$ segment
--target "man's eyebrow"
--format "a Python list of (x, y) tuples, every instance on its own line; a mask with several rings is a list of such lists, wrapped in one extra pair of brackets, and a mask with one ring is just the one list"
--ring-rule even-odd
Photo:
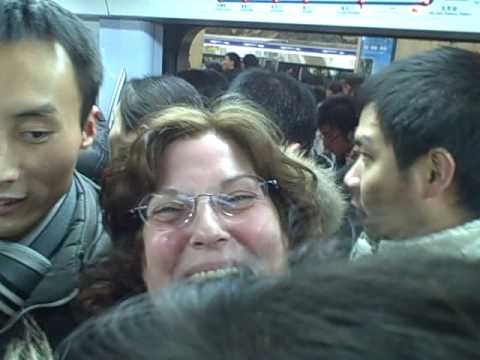
[(372, 146), (373, 144), (372, 138), (369, 136), (365, 135), (361, 135), (357, 136), (357, 134), (354, 139), (354, 145), (357, 146)]
[(38, 117), (48, 117), (57, 113), (58, 113), (57, 109), (50, 103), (46, 103), (38, 106), (32, 106), (28, 107), (28, 106), (17, 111), (14, 115), (15, 118), (19, 118)]

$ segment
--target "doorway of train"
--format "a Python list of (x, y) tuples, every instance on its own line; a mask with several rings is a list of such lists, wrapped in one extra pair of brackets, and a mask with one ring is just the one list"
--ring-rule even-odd
[(364, 78), (379, 71), (394, 60), (406, 57), (419, 52), (442, 46), (453, 46), (480, 52), (480, 46), (478, 42), (438, 40), (380, 36), (359, 36), (314, 32), (280, 31), (265, 29), (217, 27), (195, 28), (195, 35), (191, 36), (191, 42), (187, 53), (183, 53), (183, 58), (179, 60), (177, 70), (214, 68), (221, 69), (225, 56), (230, 53), (237, 53), (241, 59), (253, 55), (258, 61), (258, 66), (275, 72), (285, 72), (299, 80), (314, 86), (326, 86), (330, 83), (343, 80), (353, 74), (359, 77)]
[(253, 29), (209, 27), (198, 31), (192, 42), (189, 56), (191, 69), (205, 67), (208, 62), (222, 62), (225, 55), (230, 52), (238, 53), (242, 57), (249, 54), (255, 55), (259, 61), (259, 65), (277, 71), (286, 71), (293, 68), (297, 74), (301, 69), (331, 77), (338, 76), (347, 73), (359, 72), (368, 75), (379, 71), (390, 62), (419, 52), (443, 46), (453, 46), (480, 52), (480, 44), (476, 42), (460, 41), (448, 41), (370, 36), (351, 36), (315, 33), (309, 33)]

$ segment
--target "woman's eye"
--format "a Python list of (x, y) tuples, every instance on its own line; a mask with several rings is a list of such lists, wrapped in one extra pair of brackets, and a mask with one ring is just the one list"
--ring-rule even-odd
[(179, 210), (178, 208), (170, 207), (163, 207), (165, 208), (160, 208), (154, 209), (154, 213), (157, 214), (167, 213), (178, 212)]
[(151, 214), (154, 215), (170, 215), (172, 214), (179, 213), (185, 210), (185, 206), (179, 205), (165, 205), (163, 206), (153, 207)]
[(175, 219), (184, 214), (189, 209), (185, 204), (177, 203), (171, 203), (167, 204), (154, 206), (148, 211), (148, 217), (151, 218), (162, 221), (170, 221)]
[(258, 196), (254, 193), (248, 192), (238, 192), (236, 193), (225, 194), (220, 197), (220, 199), (221, 203), (226, 206), (237, 208), (241, 208), (249, 205), (253, 203), (253, 202), (257, 197)]
[(21, 135), (22, 139), (28, 142), (33, 143), (41, 143), (47, 141), (50, 136), (53, 132), (51, 131), (41, 130), (37, 130), (35, 131), (25, 131), (21, 133)]

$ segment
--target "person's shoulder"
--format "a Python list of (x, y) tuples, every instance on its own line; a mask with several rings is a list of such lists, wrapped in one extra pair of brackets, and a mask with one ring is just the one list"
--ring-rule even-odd
[(74, 177), (76, 182), (81, 185), (81, 187), (87, 190), (96, 192), (98, 195), (100, 192), (100, 186), (93, 181), (93, 180), (77, 171), (74, 172)]
[(461, 227), (459, 231), (459, 237), (461, 237), (463, 231), (463, 237), (465, 238), (462, 242), (462, 247), (461, 251), (465, 258), (477, 261), (480, 260), (480, 219), (476, 219)]
[(83, 232), (83, 236), (81, 242), (84, 254), (84, 263), (89, 263), (102, 256), (108, 252), (111, 246), (111, 240), (110, 235), (104, 225), (103, 218), (103, 211), (101, 207), (99, 198), (100, 194), (100, 187), (87, 177), (75, 171), (75, 179), (82, 189), (85, 194), (84, 200), (85, 212), (84, 224), (85, 228)]

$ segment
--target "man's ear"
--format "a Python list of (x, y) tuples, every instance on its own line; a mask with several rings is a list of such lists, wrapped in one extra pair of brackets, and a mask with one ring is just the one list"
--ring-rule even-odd
[(430, 150), (427, 156), (427, 166), (425, 174), (425, 180), (426, 188), (425, 196), (428, 198), (433, 198), (446, 191), (453, 182), (455, 173), (456, 165), (455, 161), (450, 152), (443, 148), (435, 148)]
[(93, 105), (91, 110), (83, 127), (82, 132), (82, 136), (81, 149), (85, 149), (91, 146), (97, 133), (96, 125), (97, 119), (101, 116), (101, 112), (99, 108), (95, 105)]

